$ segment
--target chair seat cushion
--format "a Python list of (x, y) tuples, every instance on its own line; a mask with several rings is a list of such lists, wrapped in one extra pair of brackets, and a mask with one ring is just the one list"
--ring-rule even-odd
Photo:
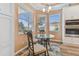
[(34, 50), (35, 54), (38, 54), (46, 51), (46, 48), (43, 46), (39, 44), (35, 44), (34, 46)]

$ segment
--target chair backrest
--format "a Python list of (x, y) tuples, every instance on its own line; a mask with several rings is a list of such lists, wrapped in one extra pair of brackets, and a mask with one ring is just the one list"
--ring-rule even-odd
[(32, 32), (27, 32), (28, 44), (29, 49), (30, 53), (32, 53), (33, 56), (34, 54), (34, 46), (33, 39)]

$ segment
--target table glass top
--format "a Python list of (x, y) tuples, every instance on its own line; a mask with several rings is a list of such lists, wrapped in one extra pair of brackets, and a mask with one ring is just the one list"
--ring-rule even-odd
[(54, 35), (50, 34), (37, 34), (32, 37), (36, 38), (54, 38)]

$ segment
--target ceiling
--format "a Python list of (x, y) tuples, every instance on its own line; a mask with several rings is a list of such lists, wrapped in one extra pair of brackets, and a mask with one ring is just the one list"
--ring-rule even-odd
[(68, 6), (75, 5), (79, 4), (79, 3), (22, 3), (18, 4), (20, 5), (25, 9), (30, 8), (30, 10), (42, 10), (44, 7), (45, 9), (49, 6), (51, 6), (52, 10), (58, 10), (63, 8), (64, 7)]
[(33, 4), (35, 3), (30, 3), (31, 7), (32, 5), (33, 10), (42, 10), (43, 8), (47, 8), (49, 6), (53, 7), (51, 8), (55, 10), (56, 10), (60, 9), (67, 4), (55, 3), (51, 3), (53, 4), (49, 3), (50, 4), (45, 3), (37, 3)]

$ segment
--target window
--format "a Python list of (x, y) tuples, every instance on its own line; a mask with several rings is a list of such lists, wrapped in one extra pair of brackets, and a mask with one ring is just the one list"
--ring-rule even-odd
[(29, 31), (27, 30), (32, 30), (32, 13), (26, 10), (20, 8), (19, 15), (19, 32), (22, 33)]
[(39, 26), (38, 24), (39, 30), (40, 32), (40, 30), (45, 31), (45, 15), (41, 15), (39, 18), (39, 23), (38, 21)]
[(50, 27), (49, 25), (50, 31), (51, 32), (58, 32), (59, 30), (59, 26), (60, 18), (60, 14), (52, 14), (54, 15), (50, 15), (49, 18), (49, 23)]

